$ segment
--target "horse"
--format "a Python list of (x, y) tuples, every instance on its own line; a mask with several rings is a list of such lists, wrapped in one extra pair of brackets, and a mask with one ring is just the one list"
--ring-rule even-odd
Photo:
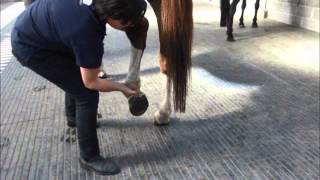
[[(171, 105), (171, 101), (173, 98), (173, 110), (177, 112), (185, 112), (186, 108), (186, 101), (188, 86), (190, 80), (191, 68), (191, 53), (193, 34), (193, 7), (192, 0), (148, 0), (156, 16), (159, 30), (160, 50), (160, 57), (159, 61), (160, 65), (160, 73), (164, 75), (165, 79), (164, 85), (165, 95), (160, 105), (159, 109), (155, 112), (154, 119), (154, 125), (168, 125), (170, 121), (170, 115), (172, 111)], [(139, 73), (141, 60), (145, 46), (146, 34), (148, 25), (144, 25), (145, 28), (135, 33), (126, 32), (127, 36), (131, 42), (131, 56), (128, 73), (125, 82), (127, 86), (135, 90), (140, 90), (140, 77)], [(142, 21), (142, 23), (148, 24), (147, 21)], [(133, 39), (137, 39), (134, 42)]]
[[(220, 26), (223, 27), (227, 26), (227, 41), (229, 41), (231, 42), (235, 41), (233, 34), (233, 18), (236, 11), (237, 4), (238, 4), (240, 0), (233, 0), (231, 4), (230, 5), (230, 0), (220, 0), (220, 7), (221, 13)], [(256, 0), (255, 5), (255, 12), (252, 24), (252, 28), (256, 28), (258, 27), (257, 20), (257, 14), (260, 4), (260, 0)], [(239, 27), (244, 28), (245, 26), (243, 20), (244, 11), (246, 7), (246, 0), (242, 0), (242, 7), (241, 5), (242, 11), (241, 16), (239, 20)]]

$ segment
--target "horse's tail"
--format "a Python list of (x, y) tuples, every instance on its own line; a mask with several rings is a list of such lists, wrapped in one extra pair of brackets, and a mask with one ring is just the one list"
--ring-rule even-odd
[(190, 74), (192, 64), (191, 59), (191, 54), (193, 34), (193, 7), (192, 0), (162, 0), (161, 5), (161, 15), (160, 20), (161, 20), (159, 29), (160, 31), (160, 49), (161, 57), (166, 63), (166, 70), (168, 78), (168, 87), (173, 87), (173, 94), (174, 110), (180, 112), (185, 112), (186, 104), (186, 100), (188, 85), (190, 78)]

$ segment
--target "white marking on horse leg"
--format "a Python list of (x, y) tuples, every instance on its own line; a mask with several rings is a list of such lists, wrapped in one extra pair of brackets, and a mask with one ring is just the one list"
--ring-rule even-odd
[(171, 87), (168, 85), (167, 80), (167, 76), (165, 75), (164, 87), (163, 90), (165, 93), (164, 99), (163, 100), (161, 104), (160, 103), (160, 108), (155, 113), (155, 124), (160, 125), (164, 125), (169, 124), (171, 111)]
[(165, 88), (164, 87), (165, 96), (163, 102), (161, 104), (160, 109), (165, 112), (171, 112), (171, 87), (168, 85), (167, 80), (167, 76), (165, 76), (165, 86), (164, 84)]
[(128, 87), (132, 89), (139, 90), (141, 85), (140, 84), (140, 67), (141, 61), (143, 54), (143, 50), (139, 49), (136, 48), (132, 46), (131, 49), (131, 55), (129, 68), (126, 80), (125, 82)]

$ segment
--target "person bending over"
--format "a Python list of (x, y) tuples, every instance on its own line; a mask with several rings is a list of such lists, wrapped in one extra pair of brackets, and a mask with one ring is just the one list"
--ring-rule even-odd
[(78, 135), (78, 140), (80, 151), (80, 164), (83, 168), (94, 171), (103, 175), (110, 175), (120, 173), (120, 168), (111, 158), (103, 158), (100, 154), (96, 128), (97, 118), (97, 112), (99, 97), (99, 92), (121, 91), (125, 97), (135, 96), (138, 92), (129, 88), (123, 83), (119, 83), (104, 79), (100, 79), (98, 76), (104, 51), (103, 44), (103, 40), (106, 33), (106, 23), (112, 27), (126, 32), (133, 45), (138, 48), (144, 48), (145, 43), (138, 43), (134, 44), (135, 34), (140, 35), (139, 30), (144, 29), (139, 26), (145, 26), (147, 21), (144, 17), (144, 13), (146, 9), (146, 2), (143, 0), (82, 0), (38, 0), (33, 3), (18, 17), (11, 34), (12, 44), (12, 52), (19, 62), (56, 85), (60, 88), (65, 91), (67, 104), (66, 111), (67, 116), (74, 117), (76, 124)]

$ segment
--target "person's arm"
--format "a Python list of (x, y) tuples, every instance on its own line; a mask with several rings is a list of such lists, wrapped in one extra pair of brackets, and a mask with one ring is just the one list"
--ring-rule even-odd
[(89, 69), (80, 67), (81, 74), (84, 85), (89, 89), (90, 89), (103, 92), (120, 91), (121, 92), (127, 97), (138, 94), (137, 93), (137, 92), (132, 90), (126, 86), (122, 83), (119, 83), (104, 79), (97, 78), (100, 71), (100, 68), (93, 69)]

